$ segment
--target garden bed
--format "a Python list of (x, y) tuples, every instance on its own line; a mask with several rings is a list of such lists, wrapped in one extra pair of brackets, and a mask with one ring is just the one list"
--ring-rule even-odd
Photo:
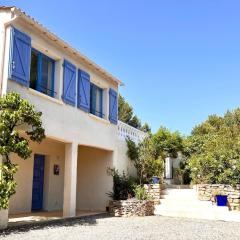
[(109, 202), (109, 213), (114, 216), (121, 217), (141, 216), (149, 216), (154, 215), (154, 201), (150, 200), (141, 200), (133, 199), (129, 199), (127, 200), (114, 200)]
[(236, 210), (240, 211), (240, 185), (235, 186), (237, 187), (230, 186), (232, 185), (220, 184), (201, 184), (197, 186), (198, 190), (198, 199), (204, 201), (213, 201), (211, 202), (215, 203), (215, 196), (216, 192), (220, 192), (223, 195), (227, 195), (228, 199), (228, 205), (231, 210)]

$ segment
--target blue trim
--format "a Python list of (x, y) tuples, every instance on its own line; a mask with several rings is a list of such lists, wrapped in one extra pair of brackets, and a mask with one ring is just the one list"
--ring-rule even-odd
[[(38, 58), (38, 63), (37, 75), (36, 90), (40, 92), (42, 92), (42, 62), (43, 56), (47, 58), (46, 59), (52, 63), (52, 68), (51, 85), (51, 89), (46, 89), (46, 93), (45, 94), (54, 98), (54, 92), (55, 70), (55, 60), (46, 55), (34, 48), (30, 49), (37, 54)], [(48, 94), (48, 91), (50, 91), (50, 94)]]
[[(72, 106), (75, 106), (76, 104), (76, 66), (72, 64), (72, 63), (65, 59), (64, 58), (63, 69), (63, 91), (62, 98), (63, 102), (64, 102)], [(68, 97), (68, 93), (70, 85), (66, 86), (66, 82), (67, 80), (65, 79), (66, 75), (65, 76), (66, 72), (67, 69), (73, 72), (73, 76), (74, 78), (73, 80), (75, 85), (74, 90), (74, 98), (73, 100), (73, 96)], [(71, 82), (67, 83), (70, 84), (70, 83)]]
[[(30, 69), (31, 49), (31, 37), (29, 36), (25, 33), (11, 26), (10, 39), (9, 59), (8, 66), (8, 78), (24, 86), (29, 87), (30, 79)], [(17, 52), (16, 48), (20, 46), (16, 43), (18, 42), (23, 49), (22, 50), (24, 49), (24, 53), (18, 56), (22, 65), (23, 70), (22, 74), (16, 70), (15, 69), (13, 61), (17, 65), (19, 65), (19, 62), (13, 57), (16, 57)]]
[(102, 119), (103, 117), (103, 91), (104, 90), (100, 89), (100, 115)]
[(51, 91), (51, 95), (54, 99), (54, 95), (55, 83), (55, 61), (52, 61), (52, 78)]
[[(103, 89), (102, 89), (99, 87), (92, 83), (91, 84), (91, 89), (92, 95), (90, 95), (91, 109), (91, 111), (90, 112), (95, 115), (99, 117), (103, 118)], [(100, 112), (96, 112), (95, 106), (96, 104), (96, 98), (95, 100), (96, 91), (99, 91), (100, 95)]]
[(37, 77), (36, 90), (40, 92), (41, 92), (41, 88), (42, 74), (42, 54), (38, 52), (37, 51), (38, 57), (38, 67), (37, 71), (38, 71), (37, 73)]

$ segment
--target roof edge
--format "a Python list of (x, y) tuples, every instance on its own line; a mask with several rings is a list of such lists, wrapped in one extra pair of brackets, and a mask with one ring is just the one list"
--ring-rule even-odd
[(56, 43), (60, 46), (64, 48), (69, 50), (72, 54), (77, 56), (82, 60), (83, 60), (86, 65), (90, 68), (94, 70), (110, 80), (116, 83), (121, 86), (123, 86), (124, 85), (122, 81), (112, 75), (90, 59), (86, 56), (84, 55), (80, 52), (55, 34), (53, 33), (32, 17), (20, 9), (15, 6), (0, 6), (0, 10), (3, 9), (11, 10), (16, 16), (21, 18), (32, 25), (33, 26), (37, 26), (41, 32), (47, 36), (48, 38)]

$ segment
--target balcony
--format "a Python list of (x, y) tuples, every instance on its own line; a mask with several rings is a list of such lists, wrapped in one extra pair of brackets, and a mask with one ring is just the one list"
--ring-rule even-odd
[(129, 138), (136, 143), (138, 143), (142, 141), (147, 135), (148, 134), (144, 132), (129, 125), (123, 122), (119, 121), (118, 122), (118, 139), (125, 141), (126, 138)]

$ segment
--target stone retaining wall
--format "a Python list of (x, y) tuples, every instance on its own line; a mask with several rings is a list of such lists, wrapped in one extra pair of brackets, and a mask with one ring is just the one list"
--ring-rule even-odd
[(211, 202), (215, 203), (215, 198), (216, 192), (223, 194), (228, 196), (228, 200), (229, 208), (232, 210), (239, 210), (240, 212), (240, 185), (237, 185), (235, 188), (229, 185), (219, 184), (201, 184), (197, 186), (198, 192), (198, 196), (199, 200), (206, 201), (213, 201)]
[(156, 205), (160, 204), (160, 199), (161, 185), (159, 184), (145, 184), (144, 187), (147, 193), (151, 198), (154, 202), (155, 206)]
[(148, 200), (144, 200), (131, 199), (127, 200), (111, 201), (109, 203), (109, 213), (114, 216), (121, 217), (140, 216), (149, 216), (154, 215), (154, 201)]

